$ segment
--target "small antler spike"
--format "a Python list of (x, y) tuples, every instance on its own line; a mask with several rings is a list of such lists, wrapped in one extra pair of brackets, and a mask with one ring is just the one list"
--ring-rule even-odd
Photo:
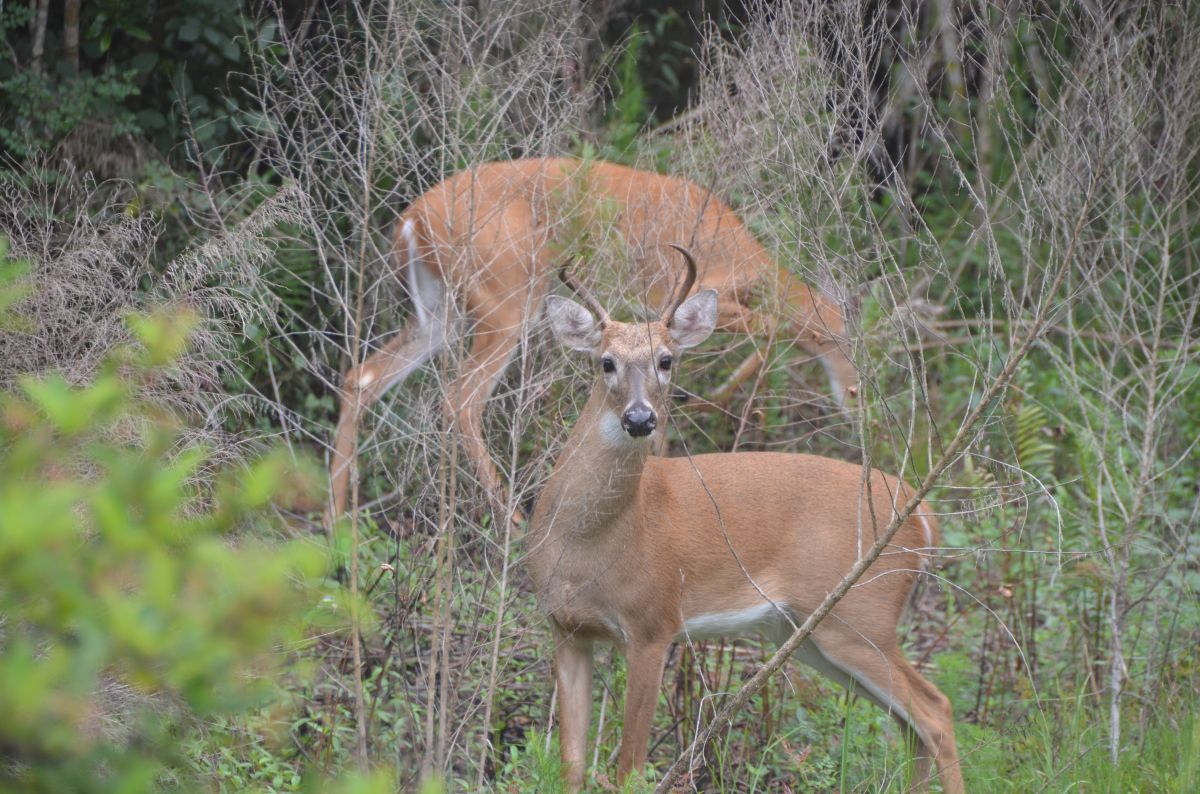
[(675, 312), (687, 297), (696, 280), (697, 268), (695, 260), (691, 253), (685, 247), (672, 243), (667, 244), (678, 251), (684, 257), (687, 267), (687, 274), (682, 285), (668, 309), (663, 316), (663, 323), (669, 328), (672, 324)]
[(593, 313), (597, 316), (600, 327), (604, 328), (610, 321), (608, 314), (599, 302), (569, 274), (569, 264), (563, 264), (559, 271), (560, 280), (578, 297), (582, 300)]

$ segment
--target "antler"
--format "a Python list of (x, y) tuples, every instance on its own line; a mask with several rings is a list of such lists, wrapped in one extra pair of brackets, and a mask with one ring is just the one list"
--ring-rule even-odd
[(608, 314), (598, 301), (567, 273), (569, 264), (564, 264), (559, 271), (559, 276), (562, 282), (596, 314), (601, 328), (605, 327), (610, 321)]
[(673, 243), (667, 244), (682, 254), (685, 259), (687, 267), (687, 274), (681, 287), (669, 308), (663, 315), (663, 322), (667, 327), (671, 326), (675, 312), (686, 298), (696, 280), (697, 270), (696, 262), (690, 252), (686, 248)]

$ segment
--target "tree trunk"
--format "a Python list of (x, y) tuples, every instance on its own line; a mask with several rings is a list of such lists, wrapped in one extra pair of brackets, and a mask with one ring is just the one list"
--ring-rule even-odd
[(35, 14), (30, 23), (32, 36), (31, 67), (35, 73), (41, 74), (43, 70), (43, 61), (49, 4), (50, 0), (38, 0)]
[(81, 0), (64, 0), (63, 49), (64, 58), (72, 75), (79, 76), (79, 40)]

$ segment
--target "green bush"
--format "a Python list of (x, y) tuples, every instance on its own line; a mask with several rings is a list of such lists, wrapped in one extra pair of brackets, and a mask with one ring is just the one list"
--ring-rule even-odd
[(317, 485), (283, 454), (269, 455), (247, 467), (211, 476), (205, 448), (181, 441), (181, 428), (171, 417), (138, 405), (136, 383), (167, 367), (187, 342), (189, 321), (176, 315), (135, 319), (141, 350), (121, 350), (88, 387), (73, 387), (60, 377), (23, 381), (19, 393), (0, 396), (0, 618), (0, 782), (0, 787), (32, 791), (142, 791), (157, 783), (179, 782), (188, 767), (178, 748), (200, 719), (244, 712), (262, 703), (285, 643), (300, 638), (303, 614), (316, 591), (305, 586), (325, 569), (324, 555), (309, 543), (260, 541), (247, 527), (264, 524), (268, 503), (311, 492)]
[(0, 81), (0, 96), (4, 97), (11, 115), (7, 123), (0, 124), (0, 142), (14, 157), (29, 158), (37, 151), (48, 147), (88, 125), (93, 129), (102, 127), (105, 141), (115, 140), (123, 135), (143, 132), (133, 114), (121, 106), (126, 99), (139, 93), (133, 82), (134, 72), (110, 70), (98, 75), (87, 75), (61, 81), (30, 71), (17, 72)]

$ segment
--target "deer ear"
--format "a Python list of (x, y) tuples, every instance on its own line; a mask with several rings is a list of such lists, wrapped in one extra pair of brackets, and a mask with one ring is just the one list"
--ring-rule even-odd
[(601, 343), (601, 330), (593, 315), (585, 308), (572, 300), (555, 295), (549, 295), (546, 300), (546, 308), (551, 327), (558, 341), (574, 351), (591, 352)]
[(714, 330), (718, 314), (718, 302), (716, 289), (708, 289), (699, 292), (686, 300), (675, 311), (670, 329), (672, 340), (681, 348), (691, 348), (705, 341)]

